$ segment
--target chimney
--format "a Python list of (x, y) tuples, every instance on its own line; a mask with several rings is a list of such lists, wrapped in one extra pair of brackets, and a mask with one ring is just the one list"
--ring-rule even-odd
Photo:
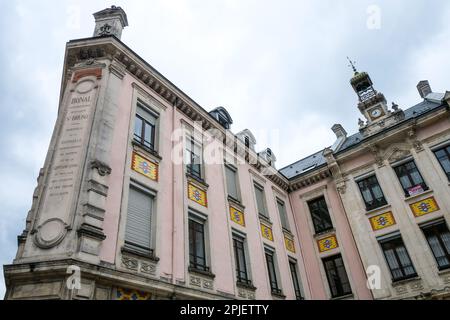
[(347, 137), (347, 133), (341, 124), (334, 124), (331, 129), (335, 134), (337, 139), (331, 147), (332, 152), (333, 151), (336, 151), (342, 144), (346, 139)]
[(429, 80), (421, 80), (417, 85), (417, 89), (420, 95), (424, 100), (425, 98), (428, 94), (432, 93), (432, 90), (428, 81)]
[(121, 38), (122, 31), (124, 27), (128, 26), (127, 15), (121, 7), (117, 7), (113, 5), (111, 8), (107, 8), (93, 14), (95, 21), (95, 27), (93, 37), (105, 36), (109, 36), (113, 35), (119, 39)]

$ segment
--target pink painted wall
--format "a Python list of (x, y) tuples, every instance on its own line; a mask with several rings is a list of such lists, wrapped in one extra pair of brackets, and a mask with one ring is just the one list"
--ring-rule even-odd
[[(167, 107), (160, 115), (159, 150), (162, 160), (159, 165), (159, 180), (155, 187), (157, 194), (157, 220), (155, 253), (160, 259), (158, 263), (158, 276), (171, 277), (174, 284), (188, 284), (187, 220), (188, 206), (204, 213), (208, 216), (211, 270), (216, 276), (214, 280), (214, 289), (223, 293), (236, 294), (232, 245), (232, 228), (239, 229), (230, 221), (223, 164), (205, 166), (205, 179), (208, 184), (208, 208), (203, 208), (187, 199), (187, 182), (183, 164), (175, 164), (171, 161), (173, 144), (178, 142), (172, 142), (172, 132), (182, 127), (182, 121), (192, 124), (191, 120), (162, 101), (150, 90), (145, 91)], [(288, 262), (288, 255), (296, 259), (301, 284), (306, 298), (323, 299), (327, 298), (323, 280), (320, 275), (316, 244), (307, 226), (306, 213), (299, 199), (299, 195), (323, 184), (319, 184), (289, 195), (277, 187), (273, 183), (256, 173), (260, 180), (264, 180), (264, 187), (268, 211), (271, 220), (274, 238), (273, 242), (263, 238), (260, 231), (260, 222), (257, 212), (251, 172), (256, 170), (248, 164), (239, 164), (238, 172), (242, 201), (245, 211), (246, 227), (238, 230), (245, 232), (249, 251), (249, 267), (253, 283), (257, 287), (256, 299), (272, 299), (264, 254), (264, 243), (275, 249), (277, 266), (279, 271), (278, 280), (285, 296), (289, 299), (295, 298)], [(126, 213), (121, 212), (123, 193), (128, 191), (127, 181), (131, 173), (129, 160), (131, 151), (129, 132), (132, 125), (133, 89), (131, 84), (137, 80), (127, 74), (122, 81), (119, 96), (119, 109), (114, 129), (113, 144), (110, 163), (112, 171), (110, 176), (105, 218), (103, 228), (107, 237), (101, 249), (101, 260), (111, 263), (118, 263), (117, 251), (122, 245), (118, 239), (119, 224)], [(335, 216), (338, 239), (346, 251), (345, 258), (349, 267), (347, 272), (356, 284), (353, 288), (360, 298), (370, 298), (370, 293), (363, 288), (365, 281), (364, 274), (337, 193), (329, 181), (327, 190)], [(283, 234), (273, 188), (279, 189), (285, 203), (290, 227), (293, 234), (296, 250), (295, 254), (288, 252), (285, 247)]]
[[(321, 259), (325, 256), (340, 253), (343, 257), (347, 273), (352, 285), (352, 291), (356, 298), (361, 299), (372, 299), (372, 295), (366, 286), (366, 281), (365, 272), (361, 261), (338, 193), (332, 180), (328, 179), (302, 189), (300, 189), (290, 194), (291, 202), (297, 225), (297, 231), (300, 237), (300, 242), (306, 270), (306, 274), (311, 292), (311, 299), (329, 299), (327, 292), (328, 284), (324, 273), (320, 272), (323, 267)], [(305, 202), (300, 196), (310, 194), (317, 190), (317, 197), (326, 194), (327, 202), (336, 232), (339, 248), (329, 252), (320, 254), (312, 226), (310, 220), (310, 213)]]

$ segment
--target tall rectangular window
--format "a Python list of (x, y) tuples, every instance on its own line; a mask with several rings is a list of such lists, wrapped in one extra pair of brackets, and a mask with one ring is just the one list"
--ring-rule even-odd
[(247, 270), (246, 254), (245, 249), (245, 239), (237, 235), (233, 235), (233, 247), (234, 251), (235, 259), (236, 274), (237, 282), (241, 284), (250, 285), (252, 284)]
[(282, 200), (278, 199), (277, 200), (277, 205), (279, 213), (282, 226), (285, 230), (289, 230), (289, 226), (285, 204)]
[(441, 221), (422, 228), (425, 236), (434, 256), (438, 265), (439, 270), (447, 269), (450, 268), (450, 233), (445, 221)]
[(421, 175), (416, 165), (414, 160), (412, 160), (395, 167), (394, 169), (405, 193), (406, 197), (420, 193), (428, 189), (428, 188)]
[(127, 216), (125, 232), (125, 247), (136, 249), (148, 254), (154, 253), (151, 247), (152, 223), (152, 216), (154, 196), (134, 186), (130, 186), (128, 200)]
[(340, 254), (329, 257), (325, 258), (324, 257), (323, 262), (325, 270), (331, 293), (332, 297), (335, 298), (340, 297), (351, 294), (352, 292), (350, 284), (345, 268), (342, 258)]
[(435, 151), (434, 152), (439, 162), (447, 176), (447, 177), (450, 182), (450, 145), (447, 146), (442, 148)]
[(134, 140), (145, 147), (155, 151), (155, 135), (157, 116), (139, 104), (138, 103), (135, 118), (134, 136)]
[(265, 198), (264, 191), (263, 187), (260, 186), (256, 184), (255, 183), (254, 188), (257, 205), (258, 213), (263, 216), (267, 218), (268, 218), (268, 214), (267, 212)]
[(387, 204), (387, 203), (381, 188), (375, 175), (374, 175), (357, 182), (358, 185), (366, 206), (366, 210), (371, 210)]
[(289, 263), (290, 271), (294, 289), (296, 300), (302, 300), (304, 299), (302, 295), (299, 278), (298, 276), (297, 269), (297, 263), (294, 261), (290, 260)]
[(324, 197), (322, 197), (312, 200), (308, 202), (308, 206), (311, 214), (314, 226), (315, 232), (316, 233), (324, 232), (333, 228), (331, 218), (329, 214), (327, 205)]
[(202, 160), (203, 162), (202, 156), (203, 150), (201, 141), (195, 137), (193, 132), (188, 132), (186, 135), (186, 140), (185, 161), (187, 173), (197, 178), (202, 179), (203, 175), (202, 170)]
[(225, 166), (225, 170), (227, 187), (227, 191), (229, 196), (235, 200), (239, 201), (240, 199), (238, 186), (238, 182), (236, 169), (233, 168), (226, 165)]
[(276, 268), (274, 257), (275, 253), (273, 251), (266, 248), (265, 251), (265, 255), (268, 272), (271, 290), (272, 293), (280, 295), (282, 294), (282, 291), (278, 284)]
[(205, 222), (193, 218), (189, 218), (189, 248), (190, 268), (196, 270), (205, 271), (209, 272), (209, 268), (207, 265), (205, 245)]
[(416, 272), (406, 248), (400, 235), (399, 235), (380, 241), (381, 246), (387, 263), (391, 273), (393, 282), (398, 281), (410, 278), (417, 276)]

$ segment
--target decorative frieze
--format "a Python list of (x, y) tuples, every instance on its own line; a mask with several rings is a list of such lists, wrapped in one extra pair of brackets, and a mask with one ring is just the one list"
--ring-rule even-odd
[(156, 263), (154, 263), (133, 257), (128, 255), (122, 254), (121, 260), (122, 264), (122, 266), (131, 271), (142, 273), (148, 275), (155, 276), (156, 274), (156, 267), (157, 269)]

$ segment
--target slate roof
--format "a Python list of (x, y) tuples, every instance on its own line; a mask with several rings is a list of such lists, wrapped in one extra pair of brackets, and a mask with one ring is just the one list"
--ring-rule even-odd
[(326, 164), (326, 161), (323, 155), (323, 150), (315, 153), (290, 165), (279, 170), (279, 172), (287, 178), (290, 179), (301, 174), (303, 174), (319, 167)]
[[(321, 166), (326, 164), (326, 161), (323, 155), (323, 150), (322, 150), (283, 168), (278, 171), (288, 179), (290, 179), (306, 173)], [(399, 124), (407, 121), (413, 118), (416, 118), (428, 112), (443, 106), (442, 100), (445, 94), (440, 93), (430, 93), (422, 102), (409, 108), (404, 110), (405, 118)], [(370, 137), (365, 137), (359, 132), (355, 133), (355, 134), (348, 136), (344, 142), (334, 153), (338, 153), (357, 145), (365, 139)], [(391, 126), (379, 132), (383, 132), (391, 129), (396, 126)]]

